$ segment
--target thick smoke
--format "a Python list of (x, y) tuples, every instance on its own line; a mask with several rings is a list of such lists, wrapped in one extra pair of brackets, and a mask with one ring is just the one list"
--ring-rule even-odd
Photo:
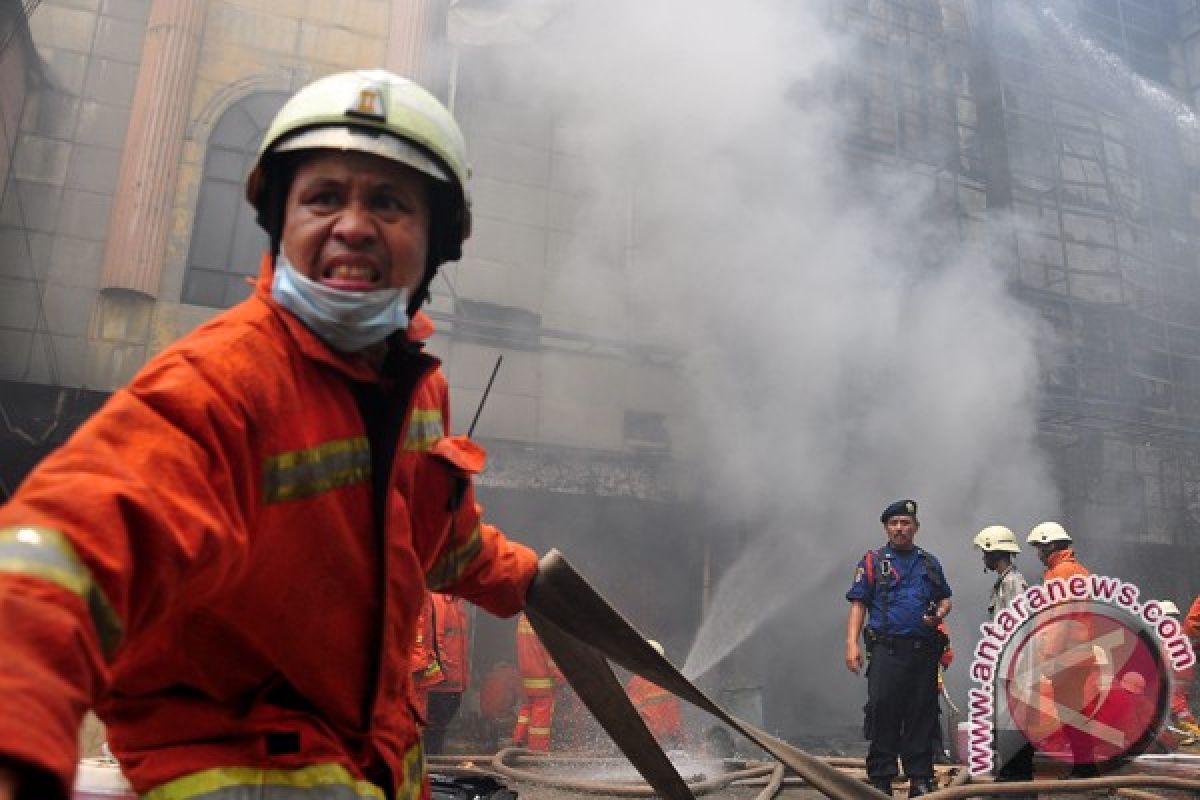
[(676, 454), (686, 451), (691, 502), (748, 540), (738, 561), (726, 567), (685, 667), (693, 677), (706, 673), (776, 615), (769, 636), (754, 639), (751, 673), (789, 674), (794, 685), (777, 709), (800, 703), (790, 729), (854, 719), (866, 688), (843, 667), (845, 592), (858, 557), (883, 542), (878, 513), (891, 500), (912, 496), (922, 504), (920, 542), (942, 557), (963, 611), (953, 629), (966, 662), (989, 586), (969, 541), (980, 526), (1004, 522), (1020, 532), (1057, 512), (1057, 499), (1035, 441), (1036, 319), (1009, 296), (982, 224), (966, 246), (943, 202), (953, 176), (934, 177), (847, 160), (844, 135), (855, 125), (837, 91), (857, 56), (854, 46), (830, 30), (826, 4), (790, 2), (700, 3), (611, 0), (563, 6), (530, 47), (500, 52), (498, 67), (536, 86), (556, 111), (562, 146), (589, 166), (582, 230), (623, 227), (620, 246), (602, 236), (580, 235), (563, 244), (554, 296), (558, 314), (605, 334), (669, 345), (680, 350), (690, 406), (676, 419)]

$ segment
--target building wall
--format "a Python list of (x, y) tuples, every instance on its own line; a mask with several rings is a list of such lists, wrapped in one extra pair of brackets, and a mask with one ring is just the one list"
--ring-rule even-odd
[(27, 97), (0, 209), (0, 379), (58, 386), (83, 386), (86, 377), (89, 327), (97, 291), (113, 191), (130, 109), (149, 1), (143, 0), (103, 4), (44, 0), (28, 20), (35, 46), (44, 64), (45, 81)]
[[(397, 61), (396, 44), (415, 37), (391, 26), (409, 21), (391, 0), (358, 0), (335, 4), (257, 0), (204, 1), (195, 71), (182, 97), (150, 98), (148, 114), (165, 102), (185, 104), (182, 148), (168, 194), (171, 207), (158, 284), (142, 292), (103, 288), (106, 250), (130, 222), (113, 217), (114, 198), (134, 112), (139, 73), (151, 68), (141, 64), (152, 0), (111, 3), (44, 0), (31, 17), (33, 40), (47, 67), (49, 86), (30, 96), (0, 217), (0, 379), (45, 387), (50, 403), (58, 386), (106, 393), (125, 383), (149, 357), (220, 310), (183, 302), (196, 213), (211, 136), (223, 114), (242, 100), (264, 92), (289, 93), (321, 74)], [(572, 492), (599, 485), (640, 497), (664, 497), (672, 491), (662, 463), (678, 391), (672, 372), (640, 355), (645, 345), (583, 334), (576, 320), (556, 313), (555, 249), (570, 232), (573, 158), (556, 142), (552, 115), (542, 107), (492, 93), (466, 53), (452, 75), (443, 43), (427, 40), (424, 71), (428, 84), (454, 94), (473, 158), (476, 225), (464, 259), (435, 285), (431, 311), (440, 329), (431, 348), (444, 358), (456, 405), (456, 430), (465, 430), (477, 409), (497, 355), (505, 357), (476, 432), (512, 467), (493, 479), (502, 486), (554, 484)], [(627, 232), (621, 224), (610, 233), (620, 250)], [(445, 13), (445, 3), (429, 1), (429, 16)]]

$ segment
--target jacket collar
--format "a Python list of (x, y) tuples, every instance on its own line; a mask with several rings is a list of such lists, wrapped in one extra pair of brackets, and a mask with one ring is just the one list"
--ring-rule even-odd
[[(260, 262), (259, 274), (255, 286), (255, 297), (266, 304), (280, 320), (305, 356), (341, 372), (351, 379), (362, 382), (377, 382), (380, 374), (367, 358), (357, 353), (342, 353), (334, 350), (308, 328), (292, 313), (283, 307), (273, 298), (271, 291), (274, 269), (274, 261), (270, 251), (265, 251)], [(435, 330), (433, 321), (419, 310), (411, 319), (399, 343), (418, 353)], [(390, 337), (388, 341), (390, 348), (398, 345)], [(425, 354), (426, 358), (434, 359), (435, 363), (439, 363), (435, 357)]]
[(1074, 552), (1072, 548), (1066, 548), (1066, 549), (1054, 552), (1050, 556), (1047, 560), (1047, 568), (1051, 569), (1065, 562), (1077, 562)]

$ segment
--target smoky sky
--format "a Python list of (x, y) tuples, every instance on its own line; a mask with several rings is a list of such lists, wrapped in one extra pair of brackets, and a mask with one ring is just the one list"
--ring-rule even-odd
[(892, 500), (911, 496), (921, 504), (919, 543), (941, 556), (961, 610), (952, 628), (966, 659), (989, 589), (970, 539), (985, 524), (1008, 524), (1020, 533), (1058, 513), (1058, 497), (1035, 441), (1038, 373), (1036, 317), (1008, 295), (1002, 258), (1005, 225), (982, 215), (960, 222), (944, 210), (953, 174), (846, 157), (846, 136), (862, 119), (859, 107), (839, 89), (862, 53), (822, 3), (608, 0), (603, 3), (534, 3), (553, 10), (529, 45), (493, 48), (495, 74), (554, 108), (557, 145), (579, 162), (577, 232), (561, 243), (549, 295), (561, 316), (592, 332), (667, 345), (680, 352), (681, 405), (669, 423), (686, 503), (711, 510), (715, 530), (746, 539), (739, 555), (715, 568), (722, 577), (686, 662), (686, 673), (698, 677), (744, 646), (738, 668), (761, 683), (765, 671), (793, 676), (800, 717), (854, 719), (866, 686), (844, 668), (845, 592), (859, 556), (884, 542), (877, 515)]

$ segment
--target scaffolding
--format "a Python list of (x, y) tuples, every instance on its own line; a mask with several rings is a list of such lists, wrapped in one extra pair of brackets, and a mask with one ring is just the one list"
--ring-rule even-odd
[(1008, 219), (1008, 251), (999, 255), (1015, 294), (1046, 320), (1040, 432), (1059, 478), (1068, 523), (1129, 543), (1195, 548), (1200, 538), (1200, 267), (1200, 129), (1189, 107), (1200, 86), (1200, 4), (1118, 0), (1056, 3), (949, 0), (847, 0), (833, 5), (835, 20), (858, 41), (862, 54), (841, 87), (854, 116), (846, 141), (853, 156), (892, 163), (936, 180), (946, 220), (967, 241), (984, 220)]

